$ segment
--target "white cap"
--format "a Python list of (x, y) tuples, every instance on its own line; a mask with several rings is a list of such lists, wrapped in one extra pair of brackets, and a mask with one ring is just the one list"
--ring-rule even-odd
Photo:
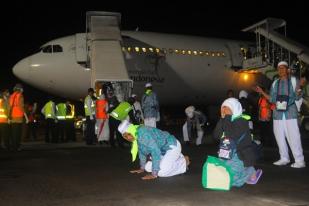
[(285, 61), (280, 61), (277, 66), (277, 67), (284, 66), (289, 67), (287, 62)]
[(132, 95), (130, 96), (134, 98), (138, 96), (136, 94), (132, 94)]
[(225, 106), (230, 108), (234, 116), (238, 116), (242, 114), (242, 107), (239, 101), (237, 100), (239, 99), (233, 98), (229, 98), (227, 99), (222, 103), (221, 107)]
[(152, 84), (149, 82), (145, 84), (146, 89), (148, 87), (152, 87)]
[(241, 90), (239, 94), (239, 99), (243, 98), (247, 98), (248, 97), (248, 93), (244, 90)]
[(123, 120), (122, 122), (118, 127), (118, 131), (122, 134), (124, 134), (127, 130), (131, 124), (128, 120)]

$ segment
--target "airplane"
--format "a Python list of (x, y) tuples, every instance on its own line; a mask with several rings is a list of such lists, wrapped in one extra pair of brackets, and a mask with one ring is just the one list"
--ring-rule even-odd
[[(121, 31), (122, 40), (121, 45), (128, 73), (134, 84), (132, 92), (141, 97), (144, 91), (144, 86), (146, 82), (151, 82), (155, 91), (158, 95), (159, 99), (161, 105), (176, 105), (207, 104), (218, 103), (226, 97), (227, 90), (232, 89), (236, 92), (243, 89), (249, 90), (261, 80), (258, 74), (251, 72), (235, 72), (242, 67), (242, 63), (246, 56), (245, 52), (249, 47), (253, 52), (252, 42), (194, 36), (135, 31)], [(13, 68), (13, 74), (26, 83), (44, 91), (66, 98), (78, 100), (86, 96), (88, 87), (91, 87), (91, 69), (87, 66), (85, 61), (80, 61), (80, 55), (86, 56), (86, 33), (79, 33), (77, 34), (56, 39), (48, 42), (40, 47), (38, 52), (19, 61)]]

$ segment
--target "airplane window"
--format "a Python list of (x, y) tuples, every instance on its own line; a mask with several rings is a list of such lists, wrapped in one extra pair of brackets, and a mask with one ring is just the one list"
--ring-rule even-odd
[(199, 51), (199, 55), (203, 56), (204, 54), (204, 52), (203, 51)]
[(135, 47), (135, 51), (138, 52), (140, 51), (139, 47)]
[(61, 46), (59, 45), (53, 45), (53, 51), (54, 53), (59, 52), (63, 52), (63, 50)]
[(215, 55), (215, 53), (213, 52), (211, 52), (211, 56), (214, 57)]
[(169, 51), (169, 53), (173, 53), (173, 49), (170, 48)]
[(187, 51), (188, 55), (191, 55), (192, 54), (191, 50), (189, 50)]
[(126, 51), (125, 47), (122, 47), (122, 51), (125, 52)]
[(193, 54), (196, 55), (199, 53), (197, 51), (193, 51)]
[(146, 48), (143, 47), (142, 50), (145, 54), (147, 52)]
[(149, 51), (152, 52), (154, 51), (153, 48), (149, 48)]
[(156, 48), (156, 52), (159, 53), (160, 51), (160, 49)]
[(186, 50), (182, 50), (182, 54), (185, 55), (186, 54)]
[(220, 57), (221, 56), (220, 52), (217, 52), (217, 56)]
[(179, 50), (177, 49), (174, 50), (176, 54), (179, 54)]
[(53, 46), (49, 45), (42, 48), (43, 53), (52, 53), (52, 47)]
[(209, 56), (209, 52), (205, 52), (205, 55), (208, 56)]
[(129, 53), (131, 51), (131, 47), (128, 47), (127, 50)]
[(225, 53), (223, 51), (221, 55), (224, 57), (225, 55)]

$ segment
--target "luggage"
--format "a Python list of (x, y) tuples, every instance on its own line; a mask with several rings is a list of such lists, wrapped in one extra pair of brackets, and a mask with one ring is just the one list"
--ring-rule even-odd
[(202, 179), (202, 183), (203, 187), (208, 189), (215, 190), (227, 191), (231, 188), (233, 181), (233, 174), (229, 166), (225, 164), (224, 160), (211, 156), (208, 156), (207, 160), (204, 164), (203, 166)]

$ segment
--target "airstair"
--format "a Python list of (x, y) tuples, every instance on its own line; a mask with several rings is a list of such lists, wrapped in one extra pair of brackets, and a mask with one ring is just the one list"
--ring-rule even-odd
[(86, 13), (86, 33), (87, 55), (87, 64), (91, 71), (91, 86), (97, 90), (97, 94), (103, 89), (105, 84), (112, 85), (113, 90), (119, 101), (126, 100), (130, 96), (133, 85), (133, 81), (129, 77), (127, 70), (121, 45), (122, 39), (120, 29), (121, 15), (120, 13), (104, 12), (91, 11)]
[(257, 23), (242, 30), (242, 31), (247, 32), (254, 32), (256, 35), (256, 48), (255, 53), (251, 57), (244, 60), (242, 69), (239, 71), (244, 71), (257, 70), (267, 75), (271, 80), (276, 72), (276, 66), (278, 62), (283, 60), (288, 62), (292, 70), (295, 74), (300, 75), (306, 69), (305, 66), (309, 64), (309, 49), (306, 47), (290, 39), (286, 35), (286, 21), (282, 19), (268, 18)]

